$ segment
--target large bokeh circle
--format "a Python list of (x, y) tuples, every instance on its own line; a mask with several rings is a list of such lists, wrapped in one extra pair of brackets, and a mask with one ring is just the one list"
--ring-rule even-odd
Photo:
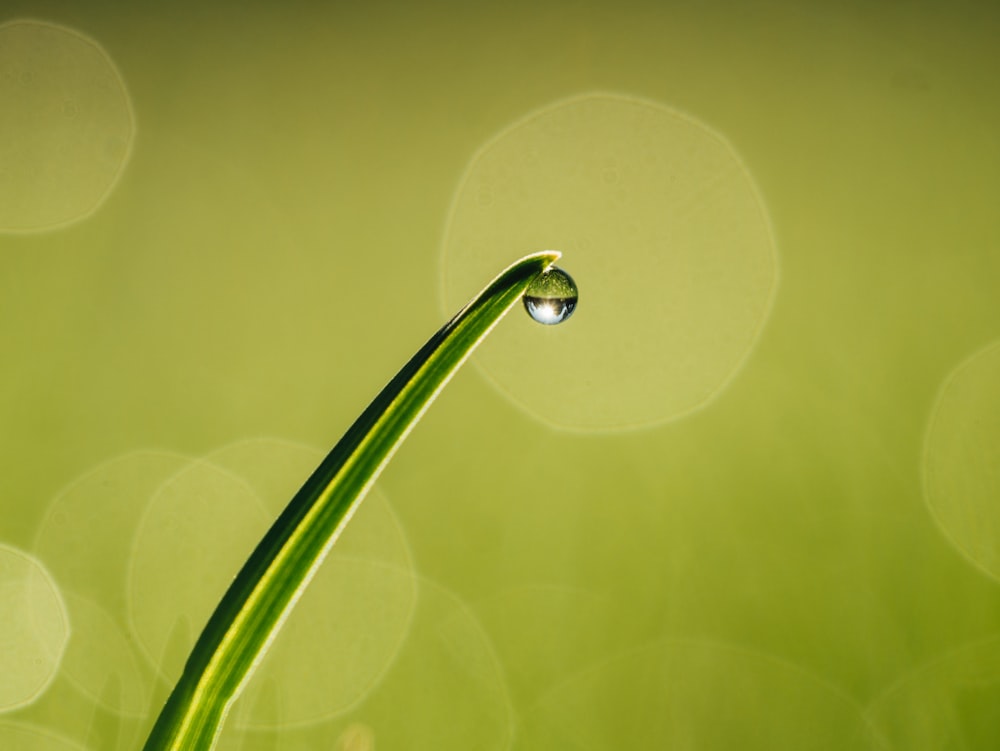
[(71, 29), (37, 20), (16, 20), (0, 25), (0, 172), (0, 231), (25, 232), (44, 230), (81, 220), (100, 206), (115, 185), (130, 155), (135, 128), (131, 102), (122, 78), (111, 59), (98, 42)]
[(659, 104), (629, 96), (598, 93), (571, 98), (540, 110), (500, 132), (473, 156), (454, 196), (445, 234), (442, 258), (442, 288), (446, 310), (454, 312), (496, 273), (520, 255), (551, 248), (565, 253), (560, 263), (579, 284), (580, 297), (576, 315), (563, 325), (542, 328), (522, 314), (498, 327), (476, 356), (479, 366), (501, 391), (532, 416), (562, 429), (586, 431), (621, 430), (669, 421), (703, 407), (723, 390), (749, 355), (770, 309), (778, 277), (776, 250), (765, 206), (743, 162), (723, 137), (689, 116)]

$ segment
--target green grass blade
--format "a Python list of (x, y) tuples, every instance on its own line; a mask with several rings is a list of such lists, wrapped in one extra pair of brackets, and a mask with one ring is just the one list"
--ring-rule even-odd
[(392, 454), (457, 369), (505, 313), (518, 302), (534, 278), (559, 258), (559, 252), (549, 251), (525, 257), (505, 270), (438, 332), (415, 355), (383, 389), (304, 484), (250, 556), (217, 607), (195, 645), (183, 673), (156, 722), (144, 747), (145, 751), (198, 751), (212, 747), (230, 706), (312, 576)]

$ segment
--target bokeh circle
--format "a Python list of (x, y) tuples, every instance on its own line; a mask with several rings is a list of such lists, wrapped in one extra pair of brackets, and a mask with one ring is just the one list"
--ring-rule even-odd
[(45, 692), (58, 671), (69, 640), (70, 628), (66, 607), (58, 587), (41, 563), (23, 551), (0, 543), (0, 713), (30, 704)]
[(560, 263), (579, 284), (580, 302), (573, 320), (546, 330), (522, 315), (496, 329), (477, 355), (477, 363), (499, 390), (531, 415), (558, 428), (581, 431), (615, 431), (664, 423), (703, 407), (723, 390), (748, 356), (770, 311), (778, 277), (777, 253), (766, 208), (744, 164), (726, 139), (691, 117), (651, 101), (616, 94), (596, 93), (574, 97), (537, 111), (499, 133), (474, 155), (454, 195), (445, 233), (442, 256), (442, 292), (446, 310), (453, 313), (514, 258), (547, 248), (564, 252)]
[[(176, 681), (194, 641), (241, 566), (276, 517), (324, 457), (317, 449), (274, 438), (240, 440), (192, 463), (164, 482), (151, 498), (136, 531), (128, 580), (130, 624), (145, 655), (171, 682)], [(416, 607), (417, 585), (407, 540), (392, 508), (378, 490), (373, 488), (303, 594), (259, 664), (232, 711), (232, 721), (240, 728), (260, 729), (309, 725), (345, 713), (380, 683), (405, 640)], [(269, 717), (256, 711), (261, 706), (273, 706)]]
[(0, 724), (0, 748), (16, 751), (88, 751), (86, 747), (45, 728), (22, 722), (5, 722)]
[(962, 363), (950, 373), (940, 389), (926, 433), (924, 456), (924, 485), (926, 501), (933, 517), (946, 536), (961, 553), (975, 565), (995, 579), (1000, 579), (1000, 430), (1000, 341), (983, 349)]
[(995, 747), (1000, 691), (1000, 637), (994, 636), (965, 644), (929, 660), (908, 671), (873, 700), (866, 711), (867, 718), (885, 741), (884, 748), (902, 751), (939, 751), (943, 749), (982, 749)]
[(135, 129), (131, 101), (120, 74), (104, 49), (94, 40), (68, 28), (36, 20), (16, 20), (0, 25), (0, 99), (4, 114), (0, 119), (0, 232), (34, 232), (64, 225), (87, 217), (104, 201), (119, 177), (130, 154)]
[(620, 749), (670, 749), (693, 748), (706, 751), (795, 749), (799, 751), (875, 751), (884, 747), (859, 706), (837, 688), (814, 675), (774, 656), (720, 643), (665, 640), (613, 656), (564, 680), (544, 694), (527, 717), (520, 747), (531, 751), (558, 748), (585, 748), (589, 751)]

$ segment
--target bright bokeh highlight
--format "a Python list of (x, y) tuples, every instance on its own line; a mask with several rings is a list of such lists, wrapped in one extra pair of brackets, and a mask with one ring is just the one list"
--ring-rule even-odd
[(42, 695), (55, 677), (63, 657), (70, 634), (70, 625), (65, 605), (56, 583), (41, 563), (23, 551), (0, 543), (0, 712), (16, 709), (31, 703)]
[(550, 248), (564, 252), (560, 265), (574, 277), (584, 301), (571, 323), (552, 331), (532, 331), (524, 319), (497, 328), (475, 358), (491, 381), (526, 412), (559, 428), (586, 431), (619, 430), (667, 422), (705, 406), (728, 384), (750, 352), (769, 311), (777, 283), (778, 263), (766, 208), (743, 162), (724, 138), (689, 115), (648, 100), (598, 92), (562, 101), (531, 114), (492, 137), (471, 159), (454, 197), (446, 230), (442, 260), (445, 309), (454, 311), (513, 256)]
[(118, 179), (129, 156), (135, 128), (130, 100), (123, 79), (105, 50), (96, 41), (72, 29), (36, 20), (18, 20), (0, 25), (0, 101), (5, 114), (0, 119), (0, 231), (17, 232), (45, 230), (77, 221), (92, 213), (103, 202)]

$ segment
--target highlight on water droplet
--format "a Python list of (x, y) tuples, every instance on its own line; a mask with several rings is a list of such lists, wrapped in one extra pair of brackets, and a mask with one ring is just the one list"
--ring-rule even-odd
[(578, 300), (578, 288), (570, 275), (560, 268), (552, 266), (536, 278), (523, 296), (523, 302), (526, 310), (532, 319), (544, 325), (552, 325), (562, 323), (574, 313)]

